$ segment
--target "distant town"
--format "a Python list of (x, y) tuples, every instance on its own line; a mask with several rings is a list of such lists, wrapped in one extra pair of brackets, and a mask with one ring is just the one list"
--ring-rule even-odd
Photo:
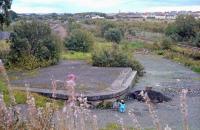
[(76, 20), (85, 19), (103, 19), (120, 20), (143, 20), (147, 19), (164, 20), (175, 20), (178, 15), (192, 15), (196, 19), (200, 19), (200, 11), (194, 11), (196, 12), (188, 11), (171, 11), (169, 12), (148, 12), (144, 13), (134, 12), (124, 12), (112, 13), (108, 14), (95, 12), (81, 13), (72, 14), (68, 13), (59, 14), (55, 13), (45, 14), (17, 14), (20, 16), (24, 18), (30, 18), (30, 16), (36, 17), (40, 19), (44, 19), (44, 17), (46, 18), (51, 16), (55, 19), (57, 19), (66, 20), (62, 18), (72, 17), (76, 19)]

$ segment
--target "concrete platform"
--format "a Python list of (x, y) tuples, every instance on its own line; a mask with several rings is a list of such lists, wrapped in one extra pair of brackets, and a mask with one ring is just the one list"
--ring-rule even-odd
[(46, 68), (40, 69), (33, 75), (30, 75), (26, 73), (10, 73), (9, 76), (15, 80), (11, 80), (12, 85), (14, 89), (22, 90), (26, 90), (25, 83), (29, 83), (30, 85), (29, 91), (39, 93), (51, 97), (52, 93), (52, 89), (51, 82), (52, 76), (56, 80), (60, 80), (61, 82), (58, 86), (56, 93), (56, 98), (66, 99), (69, 94), (67, 90), (64, 87), (63, 83), (67, 75), (71, 73), (75, 74), (77, 77), (77, 84), (75, 88), (77, 96), (83, 95), (89, 98), (87, 100), (100, 100), (109, 99), (120, 96), (127, 92), (130, 87), (133, 86), (136, 76), (137, 72), (130, 69), (132, 68), (116, 68), (94, 67), (84, 62), (80, 61), (62, 61), (57, 65)]

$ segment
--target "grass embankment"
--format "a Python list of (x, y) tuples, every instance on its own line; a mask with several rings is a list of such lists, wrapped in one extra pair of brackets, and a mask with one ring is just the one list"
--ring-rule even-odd
[[(35, 102), (37, 107), (43, 107), (47, 104), (45, 103), (52, 103), (53, 101), (53, 99), (48, 98), (35, 93), (31, 93), (31, 95), (35, 98)], [(26, 104), (27, 98), (27, 93), (23, 91), (15, 90), (13, 90), (13, 94), (15, 98), (16, 104)], [(4, 97), (4, 101), (6, 105), (9, 105), (11, 101), (9, 94), (8, 88), (7, 87), (4, 82), (0, 81), (0, 93), (2, 93)], [(63, 101), (59, 100), (56, 100), (55, 103), (55, 105), (59, 106), (63, 106)]]
[(172, 60), (176, 62), (180, 63), (189, 68), (195, 72), (200, 73), (200, 51), (191, 49), (189, 48), (182, 47), (175, 45), (173, 45), (170, 49), (164, 50), (155, 50), (156, 54), (164, 56), (164, 57)]
[(139, 50), (143, 48), (149, 49), (153, 51), (155, 53), (173, 61), (180, 63), (189, 68), (193, 71), (199, 73), (200, 73), (200, 52), (199, 50), (186, 47), (182, 47), (177, 45), (173, 45), (169, 48), (171, 49), (162, 49), (161, 45), (157, 45), (145, 44), (144, 42), (136, 41), (134, 42), (125, 42), (122, 44), (120, 46), (127, 51), (131, 52), (131, 53), (137, 50)]

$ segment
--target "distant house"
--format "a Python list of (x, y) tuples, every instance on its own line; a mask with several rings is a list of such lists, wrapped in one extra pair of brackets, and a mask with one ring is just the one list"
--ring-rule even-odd
[(10, 32), (0, 32), (0, 40), (8, 40), (10, 37)]
[(86, 15), (85, 18), (86, 19), (90, 19), (92, 17), (90, 15)]
[(103, 19), (105, 18), (98, 15), (95, 16), (93, 16), (92, 19)]
[(193, 12), (192, 15), (193, 17), (194, 15), (195, 19), (200, 19), (200, 11), (195, 11), (197, 12)]

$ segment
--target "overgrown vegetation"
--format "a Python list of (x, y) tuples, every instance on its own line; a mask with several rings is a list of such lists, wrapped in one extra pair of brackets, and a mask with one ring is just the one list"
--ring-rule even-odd
[(50, 27), (42, 22), (36, 21), (30, 21), (28, 22), (22, 21), (18, 23), (14, 26), (13, 34), (12, 32), (11, 37), (11, 42), (10, 51), (7, 64), (10, 67), (18, 67), (30, 70), (36, 68), (50, 65), (55, 64), (59, 61), (59, 51), (60, 53), (59, 46), (59, 39), (52, 35)]
[(126, 31), (132, 29), (144, 31), (157, 32), (161, 33), (165, 32), (165, 29), (167, 26), (169, 24), (164, 21), (136, 21), (138, 20), (134, 21), (127, 21), (123, 20), (119, 21), (100, 20), (90, 20), (90, 22), (85, 22), (85, 24), (92, 25), (100, 26), (101, 27), (101, 31), (103, 35), (106, 29), (107, 31), (110, 28), (117, 28), (115, 27), (121, 28)]
[[(108, 125), (104, 128), (99, 130), (123, 130), (122, 126), (116, 123), (111, 123), (107, 124)], [(123, 126), (126, 127), (123, 129), (130, 130), (137, 130), (139, 129), (129, 128), (131, 127), (127, 127)], [(145, 128), (144, 130), (154, 130), (156, 129), (148, 128), (150, 129)]]
[(162, 55), (167, 58), (182, 64), (196, 72), (200, 73), (200, 51), (198, 49), (194, 49), (192, 48), (179, 46), (175, 44), (171, 44), (173, 43), (170, 41), (165, 41), (168, 39), (164, 39), (161, 43), (158, 42), (153, 44), (153, 46), (148, 46), (159, 55)]

